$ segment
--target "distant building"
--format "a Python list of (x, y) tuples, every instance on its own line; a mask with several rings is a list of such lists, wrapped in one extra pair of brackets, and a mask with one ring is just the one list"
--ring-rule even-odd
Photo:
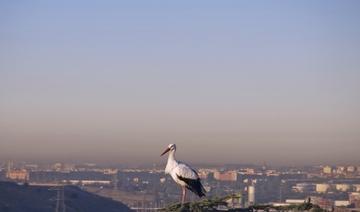
[(325, 193), (330, 189), (330, 185), (328, 184), (316, 184), (316, 192), (319, 193)]
[(11, 170), (7, 171), (6, 175), (6, 179), (7, 178), (11, 180), (18, 181), (28, 181), (29, 179), (29, 173), (28, 171), (24, 169), (19, 169), (21, 170)]
[(315, 196), (311, 196), (310, 198), (310, 202), (313, 204), (315, 204), (326, 210), (332, 210), (332, 208), (334, 204), (334, 202), (328, 199), (327, 199), (320, 197)]
[(243, 168), (245, 169), (241, 169), (239, 172), (240, 174), (245, 175), (254, 175), (255, 173), (255, 169), (251, 168)]
[(200, 169), (199, 171), (198, 169), (198, 174), (201, 179), (207, 179), (210, 172), (208, 170)]
[(292, 204), (301, 204), (305, 202), (305, 200), (303, 199), (287, 199), (286, 198), (285, 203)]
[(39, 165), (35, 164), (25, 164), (24, 166), (27, 170), (36, 171), (39, 167)]
[(232, 195), (226, 198), (225, 200), (227, 204), (228, 208), (242, 208), (243, 204), (242, 206), (242, 195), (240, 194), (234, 194), (236, 195)]
[(66, 163), (68, 164), (63, 164), (62, 169), (63, 172), (68, 172), (76, 170), (75, 169), (75, 165), (74, 164), (70, 164)]
[(63, 180), (62, 182), (67, 184), (78, 185), (111, 185), (111, 181), (109, 180)]
[(345, 207), (350, 205), (350, 202), (347, 200), (335, 200), (334, 202), (334, 206), (339, 207)]
[(52, 170), (59, 172), (70, 172), (75, 170), (75, 165), (73, 164), (58, 163), (54, 163), (56, 164), (53, 164), (51, 168), (52, 168)]
[(62, 167), (62, 163), (56, 163), (52, 165), (52, 169), (55, 171), (61, 171)]
[(355, 208), (360, 208), (360, 193), (358, 192), (353, 192), (349, 194), (349, 200), (350, 204), (354, 204)]
[(114, 169), (108, 168), (109, 169), (104, 169), (103, 172), (105, 175), (113, 175), (118, 174), (118, 169)]
[(332, 174), (332, 167), (330, 166), (326, 166), (324, 167), (323, 168), (323, 173), (326, 174)]
[(291, 204), (290, 203), (278, 202), (272, 202), (271, 205), (275, 207), (281, 207), (290, 206)]
[(248, 203), (249, 207), (250, 205), (254, 205), (255, 203), (255, 186), (253, 185), (249, 186), (248, 187)]
[(292, 190), (295, 192), (302, 193), (307, 192), (311, 192), (315, 190), (315, 185), (311, 183), (298, 183), (292, 187)]
[(355, 184), (353, 185), (354, 191), (359, 192), (360, 192), (360, 184)]
[(346, 169), (344, 166), (337, 166), (336, 173), (339, 174), (344, 174)]
[(237, 172), (235, 171), (229, 171), (223, 172), (215, 171), (214, 174), (214, 179), (221, 181), (237, 181)]
[(351, 173), (355, 172), (356, 169), (355, 166), (348, 166), (347, 168), (347, 172)]
[(266, 170), (265, 175), (268, 176), (279, 176), (280, 174), (278, 171), (274, 170)]
[(343, 192), (349, 191), (350, 189), (350, 185), (348, 184), (336, 184), (335, 186), (336, 190)]

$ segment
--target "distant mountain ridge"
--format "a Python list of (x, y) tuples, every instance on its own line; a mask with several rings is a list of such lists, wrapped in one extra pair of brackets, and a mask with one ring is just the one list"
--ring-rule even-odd
[[(56, 208), (58, 190), (54, 190), (54, 187), (44, 186), (37, 186), (21, 185), (11, 182), (0, 182), (0, 212), (54, 212)], [(75, 186), (64, 186), (64, 197), (61, 197), (64, 201), (66, 208), (66, 212), (123, 212), (132, 211), (129, 207), (119, 202), (84, 191)]]

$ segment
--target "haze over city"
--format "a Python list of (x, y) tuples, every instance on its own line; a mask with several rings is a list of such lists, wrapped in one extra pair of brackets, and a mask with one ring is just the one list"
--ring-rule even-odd
[(112, 1), (97, 3), (86, 1), (37, 2), (1, 1), (0, 9), (0, 159), (63, 160), (138, 164), (151, 163), (164, 163), (165, 159), (158, 157), (168, 143), (177, 143), (179, 157), (195, 163), (264, 163), (275, 165), (338, 164), (359, 163), (360, 135), (360, 21), (360, 1), (286, 1), (280, 2), (256, 1), (193, 1), (170, 2), (162, 1), (124, 2)]

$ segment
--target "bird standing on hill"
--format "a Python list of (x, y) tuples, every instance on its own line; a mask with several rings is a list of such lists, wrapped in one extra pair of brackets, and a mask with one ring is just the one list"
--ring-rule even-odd
[(182, 196), (181, 201), (182, 205), (185, 201), (186, 195), (186, 188), (188, 189), (200, 197), (205, 196), (205, 190), (202, 185), (200, 181), (200, 179), (196, 171), (188, 165), (179, 161), (178, 162), (175, 158), (176, 146), (175, 144), (169, 144), (167, 148), (161, 155), (162, 156), (168, 152), (170, 152), (168, 158), (167, 164), (165, 169), (165, 173), (171, 175), (171, 176), (175, 182), (181, 186), (182, 190)]

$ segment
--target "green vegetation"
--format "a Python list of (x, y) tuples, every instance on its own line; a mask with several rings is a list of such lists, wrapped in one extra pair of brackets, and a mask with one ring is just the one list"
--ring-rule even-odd
[(222, 198), (220, 199), (217, 198), (213, 199), (205, 199), (195, 202), (188, 202), (182, 205), (181, 203), (171, 205), (160, 211), (172, 211), (185, 212), (190, 211), (194, 212), (211, 211), (219, 211), (216, 209), (220, 206), (225, 206), (226, 208), (227, 203), (223, 200), (226, 198)]
[(269, 211), (270, 209), (274, 209), (278, 211), (305, 211), (320, 212), (324, 212), (327, 210), (322, 209), (317, 205), (315, 205), (311, 203), (304, 203), (300, 204), (295, 204), (287, 206), (281, 206), (263, 205), (256, 205), (249, 207), (250, 212), (251, 211), (262, 210)]
[[(227, 204), (226, 200), (232, 197), (233, 196), (227, 196), (222, 198), (206, 199), (194, 202), (188, 202), (182, 205), (180, 203), (176, 204), (169, 205), (169, 206), (161, 210), (161, 211), (184, 212), (192, 212), (215, 211), (222, 211), (227, 208)], [(255, 205), (248, 208), (236, 209), (232, 209), (230, 208), (226, 211), (236, 212), (240, 212), (240, 211), (244, 212), (248, 211), (250, 212), (260, 210), (268, 211), (272, 210), (281, 211), (302, 211), (323, 212), (327, 211), (320, 208), (320, 207), (311, 203), (305, 202), (307, 203), (286, 206), (282, 206), (262, 205)]]

